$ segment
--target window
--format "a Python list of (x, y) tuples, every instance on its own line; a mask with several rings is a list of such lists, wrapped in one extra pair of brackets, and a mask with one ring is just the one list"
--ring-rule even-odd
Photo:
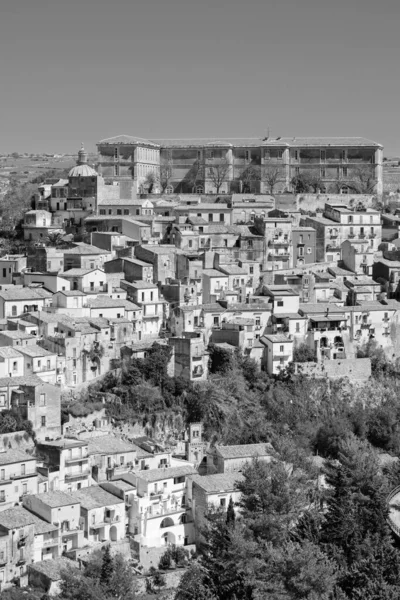
[(41, 418), (41, 425), (42, 427), (46, 427), (46, 418), (47, 417), (43, 416)]
[(351, 215), (349, 216), (348, 217), (348, 223), (353, 223), (353, 216)]
[(251, 159), (251, 154), (250, 150), (245, 150), (245, 159), (248, 163)]
[(121, 209), (117, 209), (117, 215), (122, 215), (122, 210)]
[(210, 159), (214, 159), (214, 152), (215, 151), (211, 150), (209, 152), (209, 157)]
[(5, 502), (6, 498), (5, 497), (5, 490), (1, 490), (0, 493), (0, 502)]
[(129, 215), (129, 209), (124, 209), (124, 215)]
[(12, 308), (12, 316), (17, 316), (17, 306), (13, 305)]
[(44, 394), (40, 394), (40, 406), (46, 406), (46, 395)]
[(23, 483), (22, 486), (22, 492), (23, 494), (27, 494), (27, 483)]
[(301, 247), (297, 250), (299, 251), (299, 256), (304, 256), (304, 249), (305, 248)]
[(219, 318), (218, 316), (214, 316), (213, 319), (213, 324), (215, 325), (219, 325)]
[(284, 351), (284, 347), (282, 344), (280, 347), (280, 352), (283, 353)]
[(277, 306), (279, 307), (283, 307), (284, 305), (284, 304), (283, 300), (278, 300), (277, 302)]
[(13, 361), (13, 372), (16, 372), (18, 369), (18, 365), (17, 361)]
[(114, 166), (114, 176), (119, 176), (119, 166), (120, 165), (116, 164)]
[(297, 161), (299, 157), (299, 152), (296, 150), (295, 150), (293, 155), (294, 159), (295, 160)]
[(312, 253), (312, 249), (313, 248), (309, 247), (307, 249), (307, 254), (311, 254)]
[(343, 177), (347, 177), (348, 175), (348, 169), (347, 167), (343, 167), (342, 169)]
[(249, 268), (249, 273), (252, 274), (254, 273), (254, 268), (255, 267), (251, 266)]
[(106, 210), (104, 209), (100, 209), (100, 215), (106, 215)]
[(224, 222), (224, 214), (221, 213), (219, 216), (219, 218), (220, 222)]
[(326, 177), (326, 170), (325, 168), (321, 168), (321, 177), (324, 178)]
[(51, 361), (49, 360), (47, 360), (47, 370), (50, 370), (51, 368)]
[(326, 160), (326, 152), (325, 150), (321, 150), (321, 162), (325, 162)]
[(300, 331), (300, 323), (296, 322), (296, 333), (299, 333)]
[(119, 158), (119, 151), (118, 147), (115, 147), (114, 150), (114, 158), (117, 159)]
[(120, 465), (124, 465), (124, 456), (121, 456), (120, 459)]
[(221, 507), (225, 507), (226, 505), (226, 498), (220, 498), (220, 505)]
[(142, 291), (141, 295), (142, 303), (145, 299), (145, 293), (143, 292)]
[(0, 397), (0, 407), (4, 407), (6, 404), (6, 399), (5, 394), (1, 394)]
[(304, 280), (304, 285), (307, 286), (309, 285), (309, 277), (305, 277)]
[(213, 215), (214, 214), (210, 213), (208, 215), (208, 221), (211, 222), (213, 221)]

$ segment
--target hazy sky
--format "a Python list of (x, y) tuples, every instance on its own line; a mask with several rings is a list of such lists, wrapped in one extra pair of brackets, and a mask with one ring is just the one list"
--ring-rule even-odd
[(385, 154), (400, 153), (400, 77), (399, 42), (400, 0), (180, 0), (1, 0), (0, 15), (0, 151), (77, 151), (82, 139), (90, 150), (99, 139), (122, 133), (145, 137), (255, 137), (265, 135), (269, 126), (271, 135), (363, 136), (385, 144)]

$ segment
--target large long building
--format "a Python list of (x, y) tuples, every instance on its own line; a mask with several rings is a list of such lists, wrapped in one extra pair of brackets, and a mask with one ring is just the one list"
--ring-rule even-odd
[(353, 192), (382, 194), (382, 176), (383, 147), (378, 143), (362, 138), (295, 138), (205, 139), (164, 139), (148, 140), (127, 135), (119, 135), (98, 142), (98, 169), (106, 180), (135, 180), (134, 189), (138, 192), (147, 190), (152, 181), (151, 173), (156, 175), (153, 187), (167, 193), (221, 193), (244, 192), (277, 193), (293, 190), (293, 181), (297, 176), (308, 174), (311, 179), (318, 182), (318, 191), (333, 193)]

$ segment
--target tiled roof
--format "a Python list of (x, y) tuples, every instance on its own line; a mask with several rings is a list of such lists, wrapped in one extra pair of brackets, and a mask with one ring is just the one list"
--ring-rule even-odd
[(86, 300), (86, 305), (92, 308), (124, 308), (127, 310), (132, 310), (134, 311), (141, 310), (140, 307), (129, 301), (124, 299), (117, 299), (106, 296), (99, 295), (95, 298)]
[(136, 449), (132, 444), (128, 443), (121, 439), (110, 435), (95, 437), (88, 439), (88, 455), (99, 454), (114, 454), (119, 453), (134, 452)]
[(5, 452), (0, 452), (0, 465), (12, 464), (21, 462), (21, 463), (29, 461), (36, 460), (36, 456), (32, 456), (20, 450), (16, 449), (12, 449)]
[[(123, 282), (131, 287), (139, 289), (155, 289), (157, 288), (157, 284), (149, 282), (142, 280), (135, 280), (130, 282), (125, 280), (122, 280)], [(147, 264), (146, 262), (146, 266), (149, 266), (148, 262)]]
[(8, 338), (16, 340), (33, 340), (37, 341), (37, 337), (23, 331), (19, 330), (2, 330), (4, 331), (0, 331), (0, 335), (2, 335)]
[[(6, 377), (0, 378), (0, 387), (17, 387), (26, 385), (27, 386), (31, 386), (35, 387), (45, 385), (44, 381), (35, 375), (26, 375), (28, 376), (12, 377)], [(50, 385), (52, 384), (45, 384)]]
[(75, 248), (65, 250), (63, 254), (66, 255), (96, 255), (111, 254), (111, 252), (107, 250), (88, 244), (83, 243), (79, 243)]
[(268, 334), (262, 336), (261, 341), (265, 339), (272, 342), (273, 343), (293, 343), (293, 339), (292, 341), (289, 337), (288, 339), (284, 334)]
[(71, 493), (70, 496), (76, 502), (80, 502), (82, 508), (89, 510), (96, 508), (100, 508), (125, 503), (122, 499), (106, 491), (102, 488), (98, 486), (91, 486), (89, 487), (80, 489)]
[(70, 495), (65, 492), (61, 491), (51, 491), (35, 495), (33, 496), (51, 508), (55, 508), (63, 506), (69, 506), (77, 503)]
[(226, 311), (227, 313), (232, 312), (242, 311), (257, 312), (265, 311), (267, 312), (271, 312), (272, 308), (270, 304), (259, 302), (261, 303), (253, 303), (249, 304), (245, 303), (232, 303), (227, 306)]
[(13, 529), (27, 526), (28, 525), (33, 525), (35, 522), (35, 516), (23, 507), (19, 506), (14, 507), (0, 512), (0, 526), (1, 526), (7, 529)]
[(57, 352), (52, 352), (45, 349), (37, 345), (33, 344), (32, 345), (22, 346), (23, 347), (18, 347), (19, 352), (30, 357), (55, 356)]
[(268, 443), (261, 443), (257, 444), (236, 445), (230, 446), (216, 446), (216, 452), (225, 459), (246, 458), (257, 456), (263, 456), (270, 455), (273, 451), (273, 447)]
[(218, 267), (220, 271), (226, 273), (230, 275), (247, 275), (247, 271), (246, 269), (235, 264), (223, 264)]
[(0, 347), (0, 358), (6, 359), (7, 358), (20, 358), (21, 356), (20, 352), (14, 348), (10, 346), (5, 346), (7, 347)]
[(62, 573), (67, 570), (71, 568), (78, 568), (77, 562), (69, 559), (65, 557), (61, 557), (51, 560), (45, 560), (41, 561), (28, 565), (28, 569), (32, 571), (37, 572), (45, 576), (52, 581), (56, 582), (62, 580)]
[(100, 271), (104, 272), (103, 270), (96, 267), (96, 268), (91, 269), (77, 268), (72, 268), (66, 271), (62, 272), (60, 276), (66, 279), (70, 278), (71, 277), (78, 277), (83, 276), (95, 271)]
[(1, 290), (0, 293), (0, 298), (4, 299), (5, 301), (32, 300), (51, 298), (54, 294), (42, 288), (16, 288), (15, 289)]
[(136, 476), (149, 482), (153, 482), (172, 478), (185, 476), (197, 473), (196, 469), (191, 465), (183, 465), (185, 466), (174, 467), (159, 469), (154, 469), (139, 471), (135, 472)]
[(193, 475), (191, 478), (194, 484), (201, 488), (208, 493), (216, 493), (233, 491), (237, 489), (237, 483), (244, 481), (244, 476), (240, 473), (218, 473), (218, 474), (202, 476), (198, 475)]
[(126, 492), (127, 491), (131, 491), (135, 489), (136, 489), (134, 485), (125, 481), (121, 479), (116, 479), (118, 480), (113, 480), (113, 484), (117, 487)]

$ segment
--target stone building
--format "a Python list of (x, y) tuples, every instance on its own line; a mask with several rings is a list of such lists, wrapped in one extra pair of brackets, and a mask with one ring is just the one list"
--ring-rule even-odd
[(133, 180), (135, 191), (140, 192), (149, 191), (148, 178), (149, 172), (160, 176), (160, 186), (166, 193), (210, 193), (225, 194), (235, 192), (266, 193), (292, 190), (292, 179), (306, 172), (320, 181), (320, 191), (346, 193), (355, 187), (361, 189), (366, 180), (372, 179), (375, 184), (375, 192), (381, 196), (383, 189), (382, 173), (383, 151), (381, 144), (362, 138), (315, 138), (277, 137), (233, 139), (164, 139), (148, 140), (127, 135), (121, 135), (100, 141), (97, 145), (99, 168), (104, 177), (120, 182), (125, 179)]

